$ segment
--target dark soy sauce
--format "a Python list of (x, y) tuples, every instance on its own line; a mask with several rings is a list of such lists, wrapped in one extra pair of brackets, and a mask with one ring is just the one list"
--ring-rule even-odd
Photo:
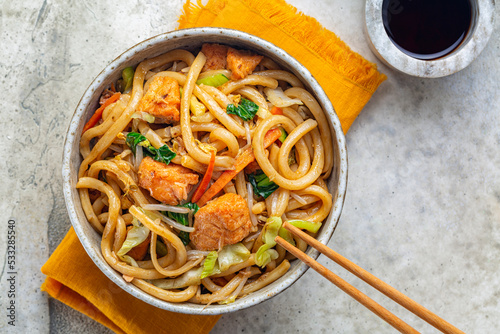
[(385, 29), (390, 38), (397, 47), (414, 58), (428, 60), (443, 57), (456, 49), (465, 38), (471, 25), (472, 11), (470, 0), (384, 0), (382, 7), (382, 16)]

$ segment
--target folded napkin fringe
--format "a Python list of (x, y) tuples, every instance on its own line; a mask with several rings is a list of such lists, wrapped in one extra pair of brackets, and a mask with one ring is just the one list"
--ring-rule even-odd
[[(230, 0), (238, 1), (279, 28), (289, 36), (295, 39), (306, 47), (319, 58), (329, 63), (338, 73), (369, 92), (373, 93), (387, 77), (378, 72), (376, 65), (368, 61), (358, 54), (354, 52), (333, 32), (325, 28), (314, 18), (301, 13), (294, 7), (283, 0), (270, 1), (266, 0)], [(188, 0), (183, 7), (183, 13), (178, 20), (180, 27), (195, 26), (203, 13), (203, 9), (208, 10), (216, 16), (221, 13), (228, 0), (209, 0), (204, 6), (201, 0), (197, 0), (196, 4)]]

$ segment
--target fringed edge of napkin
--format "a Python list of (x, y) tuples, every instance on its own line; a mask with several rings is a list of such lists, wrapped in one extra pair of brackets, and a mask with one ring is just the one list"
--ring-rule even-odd
[[(256, 12), (308, 48), (333, 66), (342, 75), (372, 93), (388, 77), (377, 71), (377, 65), (364, 59), (361, 55), (353, 51), (333, 32), (325, 28), (314, 18), (304, 14), (283, 0), (238, 0), (250, 9)], [(203, 5), (201, 0), (194, 3), (188, 0), (183, 7), (183, 12), (178, 21), (180, 26), (195, 26), (204, 8), (217, 16), (224, 8), (227, 0), (209, 0), (207, 4)]]

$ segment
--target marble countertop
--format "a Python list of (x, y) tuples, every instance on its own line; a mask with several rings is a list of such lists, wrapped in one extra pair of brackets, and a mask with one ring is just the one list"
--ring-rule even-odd
[[(364, 1), (320, 0), (315, 1), (289, 0), (298, 9), (316, 18), (327, 28), (335, 32), (354, 50), (375, 63), (388, 76), (353, 125), (346, 137), (349, 160), (348, 188), (342, 216), (329, 246), (431, 310), (467, 333), (497, 333), (500, 326), (500, 39), (498, 5), (496, 11), (496, 28), (487, 46), (474, 63), (459, 73), (441, 79), (419, 79), (400, 74), (382, 65), (370, 51), (363, 33)], [(70, 227), (62, 195), (61, 166), (62, 145), (70, 117), (88, 84), (110, 60), (143, 39), (174, 29), (184, 1), (138, 1), (103, 2), (94, 0), (68, 1), (33, 0), (28, 2), (4, 1), (0, 6), (0, 80), (4, 94), (0, 101), (1, 124), (0, 167), (0, 243), (6, 245), (8, 220), (17, 222), (17, 327), (8, 326), (6, 313), (8, 282), (4, 262), (0, 284), (0, 332), (25, 333), (107, 333), (107, 329), (57, 301), (48, 298), (39, 288), (44, 278), (40, 268)], [(392, 333), (394, 329), (316, 273), (310, 270), (293, 286), (275, 298), (252, 308), (223, 316), (211, 333)], [(322, 255), (319, 261), (423, 333), (433, 333), (437, 331), (376, 291), (349, 275)], [(2, 262), (6, 259), (6, 247), (0, 247)]]

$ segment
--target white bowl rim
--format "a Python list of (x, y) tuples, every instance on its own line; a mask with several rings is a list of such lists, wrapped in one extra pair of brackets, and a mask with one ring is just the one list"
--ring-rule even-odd
[[(199, 305), (191, 303), (172, 303), (161, 300), (148, 294), (122, 279), (120, 275), (105, 262), (91, 245), (91, 241), (85, 234), (77, 215), (75, 205), (81, 204), (73, 202), (71, 182), (72, 174), (71, 165), (72, 147), (79, 138), (78, 131), (82, 117), (94, 91), (108, 74), (133, 55), (143, 51), (153, 45), (166, 39), (182, 38), (188, 36), (221, 34), (229, 38), (233, 38), (244, 43), (253, 43), (265, 48), (275, 55), (279, 54), (285, 63), (297, 71), (312, 88), (320, 104), (324, 107), (335, 133), (339, 150), (339, 167), (338, 194), (333, 203), (332, 210), (327, 220), (329, 224), (324, 226), (318, 240), (324, 244), (327, 244), (337, 225), (342, 209), (346, 191), (347, 181), (347, 155), (345, 138), (340, 122), (328, 97), (316, 80), (304, 66), (283, 50), (271, 43), (253, 35), (241, 31), (224, 28), (203, 27), (182, 29), (164, 33), (140, 42), (127, 50), (111, 62), (99, 73), (86, 90), (77, 106), (69, 126), (64, 145), (62, 171), (65, 202), (72, 225), (86, 252), (97, 266), (111, 281), (136, 298), (164, 310), (188, 314), (209, 315), (214, 315), (233, 312), (258, 304), (282, 292), (302, 276), (309, 267), (304, 263), (300, 263), (298, 268), (289, 276), (280, 278), (269, 286), (274, 285), (272, 289), (264, 293), (255, 292), (228, 305)], [(306, 253), (313, 258), (317, 258), (320, 253), (311, 247)]]

